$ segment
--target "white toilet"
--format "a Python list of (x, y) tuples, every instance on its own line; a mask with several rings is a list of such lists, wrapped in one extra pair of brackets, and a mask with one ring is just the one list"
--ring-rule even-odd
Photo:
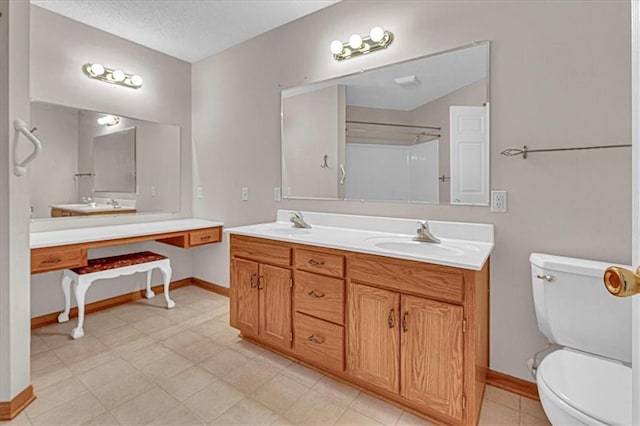
[(607, 292), (603, 283), (604, 270), (611, 264), (586, 260), (534, 253), (530, 256), (534, 302), (539, 330), (545, 335), (549, 342), (564, 347), (545, 356), (537, 368), (536, 379), (542, 405), (547, 416), (553, 425), (631, 425), (631, 351), (631, 298), (616, 298)]

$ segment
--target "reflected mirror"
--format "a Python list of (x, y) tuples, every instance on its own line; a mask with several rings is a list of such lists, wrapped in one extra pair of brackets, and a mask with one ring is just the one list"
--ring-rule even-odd
[(284, 198), (341, 199), (353, 200), (488, 205), (489, 199), (489, 42), (480, 42), (461, 48), (326, 81), (282, 90), (282, 189)]
[(39, 102), (31, 101), (31, 122), (36, 134), (43, 144), (42, 152), (29, 171), (32, 219), (119, 214), (173, 213), (180, 211), (180, 130), (178, 126), (162, 124), (131, 118)]

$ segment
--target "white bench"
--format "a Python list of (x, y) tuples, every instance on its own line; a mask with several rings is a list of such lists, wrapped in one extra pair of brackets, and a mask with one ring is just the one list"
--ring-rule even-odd
[(151, 290), (151, 277), (153, 269), (158, 268), (162, 272), (164, 287), (164, 294), (168, 309), (175, 307), (175, 302), (169, 298), (169, 285), (172, 272), (169, 259), (165, 256), (148, 251), (130, 254), (94, 259), (89, 260), (87, 266), (64, 270), (61, 283), (65, 299), (65, 310), (58, 317), (58, 322), (65, 322), (69, 320), (70, 304), (70, 291), (71, 283), (75, 284), (73, 288), (78, 308), (78, 326), (71, 331), (72, 338), (76, 339), (85, 335), (83, 330), (86, 292), (94, 281), (100, 279), (113, 278), (138, 272), (147, 272), (145, 297), (149, 299), (154, 297), (155, 293)]

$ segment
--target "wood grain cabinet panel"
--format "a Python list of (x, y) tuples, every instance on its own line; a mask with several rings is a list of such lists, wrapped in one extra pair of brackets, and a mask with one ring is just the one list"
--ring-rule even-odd
[(400, 294), (398, 293), (363, 285), (353, 284), (349, 286), (348, 309), (348, 338), (347, 365), (348, 373), (354, 377), (365, 381), (380, 388), (393, 392), (399, 392), (399, 371), (400, 357), (399, 352), (400, 346), (399, 337), (398, 314), (400, 306)]
[(79, 247), (68, 248), (60, 247), (51, 247), (47, 248), (35, 249), (31, 250), (31, 273), (39, 273), (83, 266), (87, 266), (87, 250)]
[(243, 238), (233, 235), (231, 237), (232, 242), (231, 249), (232, 256), (246, 258), (258, 261), (262, 263), (266, 263), (287, 267), (291, 265), (291, 248), (283, 245), (272, 243), (264, 242), (258, 239), (247, 237)]
[(301, 271), (296, 271), (294, 290), (294, 302), (296, 311), (300, 312), (338, 324), (344, 325), (344, 297), (345, 285), (344, 280), (319, 275)]
[(294, 322), (295, 326), (294, 333), (295, 353), (314, 364), (319, 365), (333, 371), (344, 371), (344, 328), (340, 326), (318, 319), (300, 313), (296, 313)]
[(463, 311), (462, 307), (417, 297), (402, 295), (401, 300), (401, 378), (401, 394), (404, 398), (456, 419), (461, 419), (463, 412), (462, 398), (463, 394)]
[(345, 257), (341, 255), (303, 249), (296, 249), (295, 259), (295, 265), (296, 269), (338, 277), (343, 277), (345, 268)]
[(217, 228), (212, 228), (199, 231), (193, 231), (189, 233), (189, 246), (191, 247), (200, 245), (213, 243), (221, 241), (221, 228), (219, 227)]
[(292, 307), (291, 303), (292, 295), (292, 274), (290, 270), (273, 266), (260, 264), (260, 275), (258, 279), (258, 286), (260, 301), (260, 317), (259, 334), (262, 339), (275, 346), (290, 349), (292, 338)]
[(259, 293), (258, 288), (259, 266), (258, 262), (235, 258), (232, 261), (230, 296), (231, 294), (230, 313), (230, 321), (231, 325), (247, 335), (258, 336), (259, 330)]

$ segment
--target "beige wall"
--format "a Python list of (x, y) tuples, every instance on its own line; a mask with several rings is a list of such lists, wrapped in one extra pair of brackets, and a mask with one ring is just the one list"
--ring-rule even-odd
[[(30, 74), (31, 97), (40, 101), (132, 117), (155, 122), (181, 126), (181, 155), (182, 161), (181, 194), (182, 212), (189, 215), (191, 211), (191, 70), (190, 64), (37, 7), (31, 6), (31, 13)], [(170, 257), (173, 269), (173, 280), (192, 276), (192, 259), (190, 251), (158, 243), (147, 243), (92, 250), (88, 253), (90, 258), (144, 250), (152, 250)], [(59, 284), (61, 272), (52, 272), (31, 276), (31, 316), (37, 316), (63, 309), (63, 299)], [(139, 73), (144, 79), (144, 85), (139, 91), (110, 85), (87, 78), (81, 70), (82, 65), (91, 61), (99, 62), (108, 67), (122, 67), (125, 71)], [(87, 302), (133, 291), (144, 287), (144, 274), (110, 280), (109, 285), (94, 285), (89, 293)], [(154, 275), (154, 284), (162, 283), (159, 275)]]
[[(251, 40), (193, 65), (193, 93), (194, 179), (203, 186), (204, 198), (193, 202), (196, 216), (222, 219), (229, 226), (274, 220), (276, 208), (493, 223), (497, 240), (491, 263), (491, 369), (531, 380), (525, 361), (546, 342), (537, 330), (532, 299), (528, 256), (535, 251), (628, 263), (631, 254), (630, 149), (614, 149), (530, 155), (529, 159), (500, 157), (499, 152), (508, 147), (555, 147), (630, 143), (630, 6), (628, 2), (525, 1), (511, 2), (491, 1), (367, 2), (345, 1)], [(469, 44), (475, 40), (491, 40), (491, 187), (509, 191), (509, 213), (492, 215), (488, 207), (474, 207), (314, 201), (272, 201), (272, 188), (280, 183), (280, 89)], [(377, 24), (395, 33), (395, 42), (384, 51), (342, 62), (334, 61), (328, 47), (333, 38), (346, 39), (354, 32), (365, 34)], [(194, 250), (194, 273), (201, 278), (228, 285), (228, 256), (224, 246)], [(240, 187), (249, 186), (252, 199), (242, 203)]]

